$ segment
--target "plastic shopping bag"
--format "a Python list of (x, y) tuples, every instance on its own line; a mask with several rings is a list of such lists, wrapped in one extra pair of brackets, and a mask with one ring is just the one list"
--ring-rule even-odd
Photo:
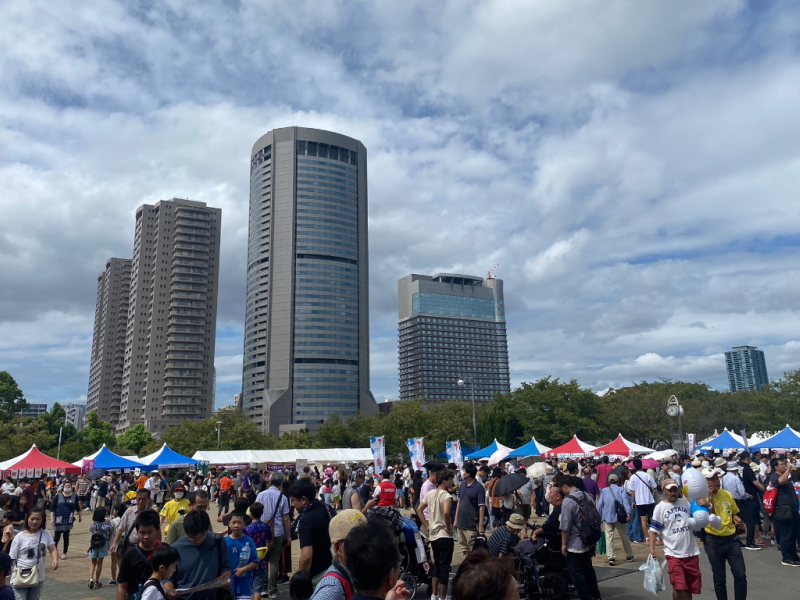
[(658, 591), (666, 590), (663, 571), (666, 561), (659, 564), (658, 560), (649, 555), (646, 563), (639, 568), (640, 571), (644, 571), (644, 588), (655, 596)]

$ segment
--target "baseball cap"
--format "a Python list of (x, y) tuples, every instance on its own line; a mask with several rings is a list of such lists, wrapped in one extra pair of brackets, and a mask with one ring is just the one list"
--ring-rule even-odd
[(506, 524), (509, 527), (516, 529), (524, 529), (525, 525), (524, 517), (520, 514), (514, 513), (510, 517)]
[(173, 492), (185, 492), (186, 490), (185, 486), (181, 484), (177, 484), (179, 485), (175, 485), (173, 489)]
[(610, 474), (607, 479), (608, 483), (616, 483), (620, 480), (619, 479), (618, 475), (614, 474)]
[(665, 479), (662, 483), (662, 489), (669, 489), (674, 487), (678, 489), (680, 489), (680, 487), (677, 482), (673, 479)]
[(387, 470), (385, 470), (381, 472), (381, 477), (385, 479), (391, 477), (391, 473)]
[(365, 525), (367, 521), (366, 517), (360, 511), (353, 509), (344, 509), (329, 521), (329, 535), (331, 542), (341, 541), (345, 539), (351, 530), (360, 525)]

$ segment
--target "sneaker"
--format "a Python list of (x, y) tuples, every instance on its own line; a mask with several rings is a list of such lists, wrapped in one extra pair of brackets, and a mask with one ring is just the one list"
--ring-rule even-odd
[(615, 559), (611, 558), (613, 559), (608, 559), (608, 565), (611, 566), (615, 566), (616, 564), (616, 563)]
[(277, 599), (279, 594), (278, 593), (277, 591), (272, 591), (274, 592), (269, 592), (268, 597), (268, 598), (273, 599)]
[(784, 566), (799, 567), (800, 567), (800, 561), (789, 560), (787, 561), (783, 560), (781, 564)]
[(280, 584), (288, 583), (291, 579), (285, 574), (280, 574), (277, 578), (277, 583)]
[(65, 560), (67, 559), (67, 555), (66, 553), (62, 553), (61, 558), (60, 556), (60, 560)]
[(630, 556), (626, 557), (627, 562), (633, 562), (634, 558), (634, 556)]
[(761, 547), (767, 547), (772, 545), (770, 541), (765, 540), (762, 540), (755, 542), (755, 545)]
[(745, 550), (749, 550), (758, 551), (762, 549), (762, 548), (754, 544), (749, 544), (751, 545), (745, 545), (744, 548)]
[(117, 581), (113, 579), (108, 581), (108, 585), (117, 585)]

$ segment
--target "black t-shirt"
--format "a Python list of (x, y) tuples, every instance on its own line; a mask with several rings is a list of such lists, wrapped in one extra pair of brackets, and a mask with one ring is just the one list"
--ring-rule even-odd
[(43, 498), (45, 494), (46, 489), (46, 485), (43, 481), (39, 481), (37, 485), (36, 492), (36, 497), (39, 498)]
[(301, 548), (311, 546), (313, 551), (310, 572), (312, 578), (330, 567), (332, 559), (330, 549), (331, 543), (328, 528), (331, 517), (324, 504), (315, 500), (313, 504), (308, 506), (300, 519), (297, 530)]
[(796, 493), (791, 478), (786, 483), (779, 485), (778, 482), (780, 475), (776, 472), (770, 473), (770, 482), (773, 487), (777, 488), (778, 492), (777, 501), (776, 505), (786, 505), (794, 507), (795, 512), (798, 508), (798, 497)]
[(359, 495), (361, 503), (362, 509), (370, 499), (372, 492), (371, 488), (364, 483), (359, 490)]
[(756, 477), (752, 468), (747, 464), (743, 462), (738, 462), (741, 467), (743, 485), (746, 493), (753, 496), (753, 498), (758, 498), (758, 490), (755, 485)]
[(421, 492), (421, 488), (423, 484), (423, 479), (421, 478), (417, 478), (412, 482), (411, 487), (414, 491), (416, 498), (418, 499)]
[(161, 543), (157, 541), (154, 550), (150, 552), (146, 552), (137, 546), (131, 546), (124, 555), (121, 562), (117, 579), (118, 583), (124, 583), (128, 584), (128, 591), (129, 595), (137, 591), (139, 585), (144, 585), (151, 576), (153, 571), (149, 561), (156, 548), (160, 547)]

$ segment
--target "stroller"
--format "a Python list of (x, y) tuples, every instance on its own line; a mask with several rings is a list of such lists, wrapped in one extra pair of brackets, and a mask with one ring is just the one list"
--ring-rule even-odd
[(413, 599), (418, 588), (423, 585), (430, 585), (431, 578), (425, 564), (430, 562), (428, 551), (416, 522), (401, 515), (399, 511), (391, 507), (381, 507), (375, 506), (368, 511), (368, 518), (378, 518), (383, 520), (395, 534), (401, 558), (401, 569), (400, 578), (405, 584)]
[(573, 589), (567, 567), (566, 560), (560, 551), (560, 547), (556, 550), (550, 548), (547, 542), (539, 543), (523, 541), (516, 548), (521, 552), (515, 559), (520, 589), (520, 599), (525, 600), (561, 600)]

